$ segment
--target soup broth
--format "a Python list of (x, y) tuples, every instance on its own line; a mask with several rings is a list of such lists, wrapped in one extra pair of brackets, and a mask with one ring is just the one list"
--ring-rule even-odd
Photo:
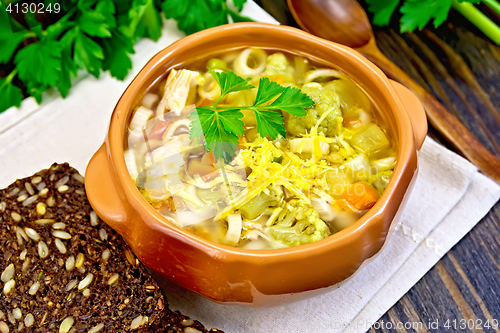
[[(132, 179), (145, 199), (170, 222), (210, 241), (248, 249), (269, 249), (296, 246), (321, 240), (353, 224), (375, 204), (390, 180), (397, 158), (394, 144), (383, 122), (376, 115), (373, 103), (356, 83), (337, 69), (322, 67), (296, 55), (254, 48), (250, 48), (222, 54), (212, 59), (198, 60), (179, 69), (174, 69), (150, 88), (132, 114), (126, 140), (125, 161)], [(241, 108), (244, 133), (239, 139), (238, 149), (234, 158), (228, 163), (216, 158), (213, 152), (207, 152), (203, 138), (192, 138), (190, 126), (197, 107), (215, 104), (221, 95), (221, 88), (208, 69), (218, 72), (231, 71), (258, 87), (263, 77), (282, 86), (298, 88), (313, 101), (314, 105), (305, 109), (306, 116), (296, 116), (276, 110), (282, 116), (286, 134), (275, 139), (260, 136), (255, 112), (248, 108), (256, 100), (257, 88), (232, 92), (224, 96), (216, 106), (233, 106)]]

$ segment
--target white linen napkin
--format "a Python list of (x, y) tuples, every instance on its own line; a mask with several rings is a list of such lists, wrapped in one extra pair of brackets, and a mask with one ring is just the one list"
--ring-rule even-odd
[[(500, 197), (500, 187), (488, 178), (478, 173), (476, 168), (467, 161), (427, 138), (419, 156), (420, 172), (413, 192), (399, 224), (379, 255), (359, 269), (357, 273), (339, 288), (317, 297), (276, 308), (258, 309), (216, 304), (166, 281), (163, 286), (172, 309), (178, 310), (210, 327), (215, 327), (229, 332), (364, 332), (419, 280), (429, 269), (483, 217)], [(53, 92), (47, 93), (45, 101), (40, 107), (31, 99), (24, 100), (20, 110), (14, 108), (0, 115), (0, 188), (6, 187), (16, 179), (28, 176), (56, 162), (68, 162), (83, 174), (92, 155), (101, 145), (106, 134), (112, 110), (122, 93), (136, 74), (154, 54), (183, 36), (173, 21), (166, 21), (162, 37), (156, 43), (145, 39), (136, 45), (136, 54), (132, 55), (133, 69), (125, 81), (117, 81), (106, 73), (98, 79), (87, 75), (74, 86), (66, 99), (62, 99)], [(249, 1), (244, 8), (244, 14), (259, 21), (277, 23), (254, 3)]]

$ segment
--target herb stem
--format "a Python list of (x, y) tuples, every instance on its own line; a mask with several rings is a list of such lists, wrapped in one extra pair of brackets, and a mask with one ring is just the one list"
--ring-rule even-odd
[(2, 85), (0, 86), (0, 90), (6, 85), (11, 83), (11, 82), (17, 73), (17, 69), (14, 69), (9, 75), (4, 78), (4, 81)]
[(452, 6), (466, 18), (476, 26), (487, 36), (494, 42), (498, 45), (500, 45), (500, 27), (492, 21), (472, 4), (466, 2), (460, 3), (456, 0), (452, 0)]
[(481, 1), (494, 11), (498, 14), (500, 15), (500, 3), (497, 2), (499, 1), (493, 0), (483, 0)]

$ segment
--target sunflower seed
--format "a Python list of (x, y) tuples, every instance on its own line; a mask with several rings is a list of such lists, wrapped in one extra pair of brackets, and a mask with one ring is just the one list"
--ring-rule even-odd
[(65, 229), (66, 226), (67, 225), (61, 222), (58, 222), (56, 223), (51, 227), (54, 229)]
[(104, 324), (102, 323), (99, 324), (90, 329), (87, 333), (95, 333), (99, 332), (103, 327), (104, 329)]
[(102, 241), (108, 240), (107, 239), (107, 233), (105, 229), (100, 229), (99, 232), (99, 236)]
[(15, 319), (19, 319), (22, 318), (22, 313), (20, 309), (18, 308), (14, 308), (16, 309), (13, 309), (12, 313)]
[(44, 190), (46, 187), (46, 183), (44, 182), (42, 182), (37, 185), (37, 190), (40, 191)]
[(75, 266), (77, 269), (81, 268), (84, 262), (84, 260), (85, 258), (83, 253), (79, 253), (76, 258), (75, 265)]
[[(45, 197), (48, 193), (49, 189), (48, 191), (48, 188), (44, 188), (40, 190), (39, 195), (41, 197)], [(44, 184), (45, 186), (45, 183), (41, 183)]]
[(78, 284), (78, 280), (74, 279), (76, 280), (72, 280), (66, 285), (65, 290), (68, 291), (72, 289)]
[(114, 273), (109, 279), (107, 283), (109, 284), (107, 285), (111, 285), (114, 284), (117, 280), (118, 282), (119, 276), (119, 274), (118, 273)]
[(15, 285), (15, 280), (12, 279), (10, 280), (4, 284), (3, 293), (6, 295), (12, 291), (14, 289)]
[(30, 288), (28, 292), (29, 292), (30, 295), (35, 295), (39, 289), (40, 285), (40, 282), (39, 281), (35, 281)]
[(38, 253), (39, 255), (42, 259), (47, 257), (49, 254), (49, 250), (46, 244), (42, 241), (38, 242)]
[(38, 215), (44, 215), (46, 212), (46, 204), (42, 202), (38, 202), (36, 206), (36, 210)]
[(60, 186), (57, 188), (58, 192), (63, 193), (67, 191), (68, 191), (69, 187), (67, 185), (63, 185), (61, 186)]
[(28, 257), (28, 259), (24, 260), (22, 268), (22, 271), (25, 272), (29, 267), (31, 261)]
[(68, 333), (74, 323), (74, 321), (73, 317), (66, 317), (62, 322), (59, 329), (59, 333)]
[(97, 226), (98, 224), (98, 219), (97, 215), (95, 211), (91, 211), (90, 216), (90, 220), (91, 226)]
[(19, 193), (20, 189), (16, 187), (15, 188), (11, 190), (8, 194), (8, 196), (13, 196)]
[(0, 211), (5, 211), (7, 205), (6, 202), (1, 202), (0, 205)]
[(37, 219), (36, 221), (35, 219), (35, 224), (41, 225), (45, 225), (50, 224), (55, 222), (55, 220), (53, 219)]
[(4, 270), (1, 275), (1, 281), (5, 283), (6, 282), (7, 282), (11, 279), (14, 274), (15, 270), (14, 264), (11, 263), (11, 264), (7, 266)]
[(65, 267), (67, 271), (71, 271), (75, 266), (75, 258), (72, 254), (70, 257), (68, 257), (65, 263)]
[(9, 333), (10, 331), (8, 326), (4, 321), (0, 321), (0, 333)]
[(23, 238), (26, 241), (30, 240), (22, 228), (18, 227), (16, 227), (16, 234), (19, 245), (22, 245), (23, 243)]
[(54, 230), (52, 233), (53, 236), (58, 238), (65, 239), (71, 239), (71, 235), (69, 233), (62, 231), (58, 230)]
[(53, 207), (55, 205), (55, 201), (54, 197), (49, 197), (46, 202), (49, 207)]
[(24, 323), (26, 327), (30, 327), (32, 326), (34, 322), (34, 318), (32, 314), (30, 313), (28, 314), (27, 314), (24, 320)]
[(38, 195), (34, 195), (30, 196), (30, 197), (23, 201), (22, 205), (26, 207), (30, 205), (38, 199)]
[(36, 241), (40, 240), (40, 236), (34, 229), (27, 227), (23, 229), (24, 230), (27, 236), (33, 240)]
[(82, 294), (84, 295), (82, 296), (89, 297), (90, 295), (90, 289), (86, 288), (86, 290), (85, 288)]
[(81, 290), (85, 288), (90, 285), (93, 279), (93, 275), (94, 274), (90, 273), (78, 284), (78, 290)]
[(54, 185), (54, 188), (58, 188), (64, 185), (68, 182), (69, 178), (69, 176), (65, 175), (67, 176), (65, 176), (57, 181)]
[(21, 221), (22, 218), (21, 215), (16, 212), (12, 212), (11, 215), (12, 219), (17, 222)]
[(132, 321), (130, 327), (131, 330), (136, 329), (141, 325), (143, 318), (140, 314), (139, 316), (138, 316), (134, 319)]
[(38, 176), (34, 177), (31, 181), (31, 183), (35, 185), (41, 182), (42, 181), (42, 177), (41, 176)]
[(63, 254), (65, 254), (67, 251), (65, 244), (58, 238), (55, 239), (55, 244), (58, 250)]
[(185, 326), (190, 326), (194, 324), (194, 320), (190, 318), (189, 318), (182, 320), (181, 324)]
[(26, 189), (29, 194), (30, 195), (34, 195), (34, 193), (35, 193), (33, 188), (31, 184), (27, 182), (24, 184)]
[(21, 260), (25, 260), (27, 252), (27, 249), (25, 249), (20, 253), (19, 258)]
[(28, 195), (26, 194), (21, 194), (23, 195), (19, 195), (17, 199), (18, 202), (22, 202), (28, 198)]
[(83, 184), (84, 184), (85, 180), (84, 182), (84, 177), (77, 173), (74, 173), (73, 176), (74, 179)]
[(109, 249), (105, 249), (102, 254), (102, 258), (103, 260), (107, 260), (110, 256), (110, 252)]

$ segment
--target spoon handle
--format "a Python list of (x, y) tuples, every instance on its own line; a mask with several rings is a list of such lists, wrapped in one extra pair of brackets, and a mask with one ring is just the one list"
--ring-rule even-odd
[(373, 38), (369, 43), (364, 46), (356, 49), (360, 52), (384, 71), (387, 76), (401, 83), (410, 89), (418, 96), (424, 107), (429, 121), (443, 136), (449, 142), (464, 156), (481, 170), (499, 183), (500, 183), (500, 159), (493, 154), (476, 139), (470, 131), (439, 102), (429, 93), (408, 75), (384, 55), (377, 47)]

